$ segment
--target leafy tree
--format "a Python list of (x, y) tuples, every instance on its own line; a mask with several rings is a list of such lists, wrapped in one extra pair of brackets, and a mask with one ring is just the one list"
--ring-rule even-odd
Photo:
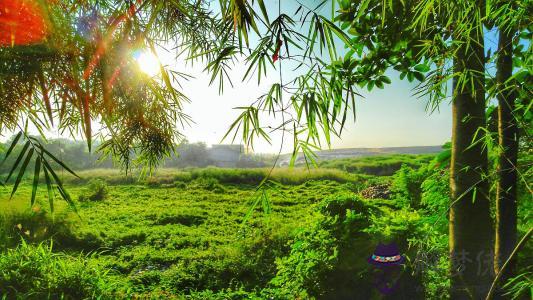
[[(526, 19), (528, 5), (515, 1), (496, 1), (492, 17), (493, 25), (499, 28), (498, 48), (495, 55), (497, 72), (489, 94), (495, 94), (498, 100), (498, 143), (499, 147), (497, 187), (496, 198), (496, 232), (494, 266), (497, 273), (502, 271), (502, 266), (511, 255), (517, 241), (517, 210), (518, 160), (520, 128), (524, 128), (523, 133), (529, 140), (528, 126), (524, 118), (528, 113), (529, 108), (521, 109), (525, 103), (531, 100), (531, 90), (527, 87), (531, 79), (531, 45), (526, 49), (520, 42), (521, 38), (531, 39), (530, 23)], [(513, 276), (516, 269), (516, 260), (512, 259), (504, 271), (502, 278), (503, 283)]]
[[(498, 197), (502, 215), (498, 214), (500, 237), (505, 245), (496, 259), (507, 258), (514, 247), (516, 236), (516, 199), (516, 193), (512, 191), (516, 186), (516, 162), (518, 141), (516, 113), (513, 103), (517, 93), (521, 93), (525, 100), (531, 94), (527, 86), (529, 71), (513, 72), (509, 61), (523, 62), (523, 68), (528, 70), (527, 51), (509, 51), (513, 44), (518, 45), (520, 40), (518, 36), (509, 38), (510, 31), (519, 29), (525, 38), (528, 34), (527, 10), (530, 4), (513, 1), (365, 1), (339, 1), (341, 8), (337, 17), (353, 36), (352, 40), (358, 47), (356, 66), (360, 84), (371, 90), (374, 86), (381, 87), (390, 80), (382, 75), (386, 69), (393, 68), (401, 73), (400, 78), (417, 79), (421, 82), (417, 89), (417, 94), (430, 96), (430, 109), (447, 97), (446, 87), (449, 81), (453, 80), (452, 107), (453, 121), (451, 171), (450, 243), (452, 269), (452, 298), (483, 297), (490, 284), (491, 275), (480, 276), (476, 270), (475, 256), (491, 255), (491, 221), (489, 214), (489, 191), (487, 151), (485, 144), (485, 93), (490, 92), (489, 96), (498, 94), (500, 121), (500, 142), (501, 152)], [(489, 24), (500, 31), (500, 40), (500, 48), (489, 60), (498, 60), (497, 86), (485, 85), (484, 77), (491, 74), (485, 70), (484, 28)], [(513, 85), (514, 79), (523, 85)]]
[(185, 140), (179, 144), (176, 149), (177, 155), (174, 159), (165, 163), (165, 166), (175, 166), (179, 167), (194, 166), (204, 167), (209, 165), (210, 161), (206, 144), (204, 143), (190, 143), (186, 140)]
[[(184, 74), (161, 65), (159, 75), (152, 77), (142, 73), (131, 54), (136, 51), (148, 49), (155, 54), (156, 47), (176, 45), (176, 53), (191, 61), (205, 64), (205, 71), (211, 74), (211, 83), (218, 82), (221, 93), (233, 62), (240, 60), (249, 64), (243, 81), (257, 75), (259, 83), (275, 62), (287, 61), (297, 65), (304, 75), (274, 84), (268, 93), (260, 97), (252, 106), (239, 108), (242, 112), (241, 117), (230, 129), (238, 131), (239, 124), (254, 123), (242, 127), (242, 138), (250, 146), (257, 137), (269, 139), (265, 128), (259, 122), (259, 112), (280, 115), (283, 122), (278, 126), (293, 134), (296, 142), (295, 153), (300, 149), (309, 154), (314, 144), (309, 141), (320, 139), (319, 128), (330, 142), (331, 124), (345, 120), (347, 110), (342, 99), (346, 94), (353, 99), (355, 92), (352, 87), (341, 82), (327, 70), (327, 64), (322, 58), (322, 52), (328, 51), (330, 58), (336, 57), (335, 36), (347, 42), (347, 36), (327, 18), (316, 12), (324, 7), (325, 1), (312, 8), (302, 4), (295, 13), (296, 19), (278, 10), (277, 17), (271, 20), (263, 1), (245, 1), (229, 0), (219, 1), (218, 14), (210, 7), (210, 1), (85, 1), (33, 2), (44, 26), (38, 33), (44, 37), (27, 43), (3, 43), (0, 49), (0, 90), (4, 95), (0, 111), (1, 132), (20, 129), (21, 133), (12, 143), (13, 148), (20, 140), (25, 143), (10, 173), (18, 173), (13, 190), (14, 193), (30, 161), (35, 159), (34, 186), (36, 191), (40, 172), (44, 173), (51, 198), (55, 185), (66, 200), (71, 200), (50, 163), (61, 161), (45, 149), (40, 141), (27, 135), (27, 124), (32, 124), (43, 133), (54, 126), (62, 132), (75, 136), (83, 134), (90, 150), (95, 137), (102, 140), (98, 148), (105, 155), (111, 156), (126, 170), (139, 165), (149, 172), (172, 152), (174, 147), (182, 138), (179, 125), (186, 126), (190, 120), (183, 110), (183, 102), (188, 101), (184, 91), (179, 90), (179, 81), (189, 78)], [(301, 25), (305, 23), (310, 32), (307, 36), (300, 33)], [(330, 97), (337, 101), (334, 107), (324, 105)], [(102, 127), (95, 134), (92, 122), (99, 122)], [(292, 94), (289, 101), (282, 100), (287, 93)], [(22, 40), (15, 35), (15, 41)]]
[[(51, 203), (55, 186), (63, 198), (72, 203), (51, 163), (56, 162), (69, 171), (75, 173), (43, 146), (40, 140), (27, 134), (28, 123), (34, 125), (41, 133), (55, 125), (62, 132), (75, 136), (83, 134), (91, 151), (92, 140), (96, 136), (103, 140), (99, 148), (104, 154), (110, 154), (127, 169), (131, 167), (131, 158), (135, 154), (136, 163), (146, 166), (149, 171), (172, 151), (174, 145), (181, 137), (175, 123), (186, 124), (190, 119), (182, 110), (183, 103), (188, 98), (175, 86), (185, 75), (161, 66), (159, 76), (151, 77), (141, 72), (134, 58), (134, 52), (148, 49), (153, 52), (160, 41), (174, 41), (182, 46), (179, 50), (187, 51), (191, 55), (207, 51), (214, 45), (219, 28), (205, 1), (35, 1), (22, 1), (14, 0), (1, 3), (7, 18), (13, 18), (13, 23), (21, 30), (6, 33), (13, 35), (12, 42), (6, 44), (3, 38), (0, 50), (0, 90), (2, 94), (0, 109), (0, 132), (21, 130), (5, 154), (7, 158), (18, 141), (23, 141), (24, 145), (8, 175), (6, 181), (19, 169), (13, 189), (14, 194), (30, 161), (35, 159), (33, 203), (40, 174), (44, 174)], [(24, 21), (38, 19), (40, 25), (36, 32), (32, 32), (33, 28), (23, 28)], [(97, 133), (93, 132), (93, 121), (98, 121), (102, 127)], [(30, 42), (19, 41), (24, 34), (34, 38)], [(25, 7), (33, 10), (31, 14), (26, 14)]]
[(446, 95), (447, 82), (453, 80), (452, 109), (453, 122), (452, 135), (452, 153), (450, 171), (451, 204), (450, 214), (451, 298), (482, 298), (489, 288), (492, 277), (490, 271), (483, 275), (478, 274), (475, 256), (490, 255), (492, 230), (489, 207), (487, 172), (488, 162), (486, 149), (483, 145), (485, 121), (484, 49), (483, 28), (484, 3), (480, 1), (368, 1), (340, 1), (340, 10), (337, 17), (353, 36), (352, 42), (356, 44), (359, 51), (353, 59), (362, 85), (371, 90), (374, 86), (381, 87), (390, 80), (383, 77), (383, 72), (391, 67), (400, 72), (400, 79), (420, 80), (418, 94), (429, 95), (433, 109)]

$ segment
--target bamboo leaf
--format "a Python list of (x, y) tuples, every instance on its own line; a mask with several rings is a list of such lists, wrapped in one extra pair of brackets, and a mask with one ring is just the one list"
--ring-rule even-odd
[(19, 132), (15, 137), (6, 153), (4, 158), (0, 166), (4, 163), (9, 156), (12, 151), (18, 142), (21, 136), (22, 136), (22, 132)]
[(258, 0), (258, 3), (262, 13), (264, 17), (267, 24), (270, 24), (269, 17), (268, 19), (268, 14), (263, 0)]
[(78, 175), (70, 168), (63, 162), (57, 158), (51, 153), (43, 146), (39, 144), (39, 148), (42, 152), (46, 154), (62, 167), (66, 170), (71, 174), (77, 177), (78, 178), (82, 178)]
[(351, 48), (352, 48), (352, 43), (350, 39), (346, 33), (340, 28), (335, 24), (323, 16), (320, 16), (321, 19), (334, 34), (345, 43), (345, 45)]
[(39, 182), (40, 169), (41, 165), (41, 157), (39, 156), (37, 156), (35, 163), (34, 173), (33, 180), (32, 191), (31, 202), (31, 206), (33, 206), (35, 202), (36, 194)]
[(46, 185), (47, 185), (48, 198), (51, 212), (55, 211), (54, 210), (54, 202), (53, 204), (54, 198), (52, 186), (52, 184), (47, 168), (45, 164), (43, 167), (43, 168), (45, 176)]
[(83, 98), (83, 104), (82, 102), (83, 107), (82, 111), (83, 121), (85, 131), (85, 135), (87, 140), (89, 151), (91, 150), (91, 142), (92, 138), (91, 127), (91, 120), (90, 116), (89, 105), (90, 97), (88, 93), (85, 94)]
[(11, 200), (13, 196), (17, 190), (20, 183), (25, 172), (27, 166), (34, 152), (34, 148), (31, 148), (28, 153), (24, 161), (19, 170), (19, 172), (13, 187), (10, 197)]
[(64, 200), (76, 211), (77, 211), (76, 207), (72, 199), (68, 193), (65, 189), (61, 180), (46, 160), (42, 161), (52, 176)]
[(47, 90), (45, 83), (44, 74), (41, 70), (38, 74), (39, 83), (41, 88), (41, 92), (43, 97), (43, 101), (49, 118), (52, 125), (53, 127), (53, 118), (51, 105), (48, 93), (48, 88)]
[(11, 176), (18, 166), (26, 152), (31, 142), (27, 141), (19, 154), (7, 177), (5, 181), (7, 183), (11, 177)]

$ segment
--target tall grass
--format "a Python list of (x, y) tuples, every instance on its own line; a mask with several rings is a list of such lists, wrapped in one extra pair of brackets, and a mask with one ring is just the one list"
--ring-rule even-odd
[(62, 253), (54, 253), (51, 245), (44, 244), (32, 245), (22, 242), (18, 247), (4, 251), (0, 257), (0, 296), (10, 299), (77, 299), (110, 298), (107, 292), (111, 285), (106, 271), (95, 265), (90, 264), (84, 255), (75, 257)]
[(433, 154), (421, 155), (398, 154), (399, 155), (376, 156), (357, 158), (351, 158), (323, 161), (318, 164), (322, 168), (330, 168), (345, 171), (349, 173), (385, 176), (390, 176), (400, 169), (404, 165), (416, 169), (426, 164), (434, 158)]
[(270, 180), (289, 185), (296, 185), (304, 183), (311, 180), (329, 180), (341, 183), (352, 182), (356, 182), (365, 177), (347, 173), (343, 171), (334, 169), (325, 169), (319, 168), (315, 169), (297, 168), (276, 168), (270, 173), (270, 169), (266, 168), (258, 169), (234, 169), (210, 167), (201, 169), (191, 168), (179, 170), (177, 169), (160, 169), (152, 176), (148, 178), (142, 178), (135, 174), (131, 175), (126, 175), (118, 170), (104, 169), (97, 169), (79, 172), (80, 179), (70, 175), (65, 176), (64, 180), (68, 183), (75, 184), (85, 184), (92, 179), (100, 179), (111, 185), (139, 183), (145, 183), (152, 186), (164, 184), (171, 184), (177, 182), (188, 182), (199, 179), (205, 179), (212, 178), (221, 183), (232, 184), (248, 184), (253, 185), (258, 184), (266, 177), (270, 174), (269, 181)]

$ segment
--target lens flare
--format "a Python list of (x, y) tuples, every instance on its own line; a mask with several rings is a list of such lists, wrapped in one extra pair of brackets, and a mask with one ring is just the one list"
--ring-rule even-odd
[(160, 63), (158, 58), (153, 53), (145, 51), (143, 51), (136, 55), (135, 57), (141, 71), (152, 77), (156, 75), (160, 72)]
[(0, 46), (5, 46), (26, 45), (40, 43), (45, 39), (48, 33), (45, 17), (41, 8), (37, 3), (37, 1), (25, 0), (5, 0), (0, 2)]

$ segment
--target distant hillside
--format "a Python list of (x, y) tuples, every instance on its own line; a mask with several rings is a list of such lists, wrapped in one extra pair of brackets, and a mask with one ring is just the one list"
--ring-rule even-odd
[[(353, 158), (384, 155), (395, 154), (435, 154), (442, 151), (442, 146), (412, 146), (408, 147), (395, 147), (373, 148), (348, 148), (317, 151), (315, 151), (319, 161), (323, 161), (335, 159)], [(287, 166), (290, 162), (291, 154), (285, 154), (280, 157), (278, 165), (281, 166)], [(303, 155), (299, 155), (295, 164), (305, 163)]]

